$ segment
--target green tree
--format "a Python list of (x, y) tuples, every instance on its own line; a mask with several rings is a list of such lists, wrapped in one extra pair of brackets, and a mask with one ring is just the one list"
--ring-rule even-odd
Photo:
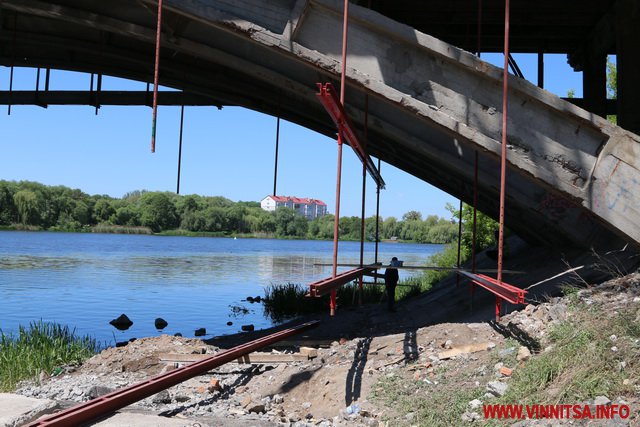
[(276, 234), (280, 236), (289, 236), (288, 232), (289, 230), (289, 224), (292, 223), (295, 218), (296, 214), (294, 210), (290, 208), (284, 207), (280, 207), (276, 209), (275, 214)]
[(391, 216), (386, 218), (383, 222), (382, 233), (383, 238), (388, 239), (398, 236), (399, 232), (398, 222), (395, 217)]
[(304, 216), (296, 214), (293, 219), (288, 225), (287, 230), (287, 235), (291, 236), (300, 237), (305, 237), (307, 234), (309, 222)]
[(183, 229), (196, 232), (197, 231), (207, 231), (207, 218), (204, 211), (188, 211), (183, 215), (180, 227)]
[(221, 207), (212, 206), (205, 209), (206, 226), (205, 230), (212, 232), (220, 232), (228, 230), (225, 209)]
[(114, 214), (110, 217), (109, 222), (116, 225), (127, 226), (140, 226), (140, 215), (138, 211), (134, 206), (129, 205), (125, 205), (117, 208)]
[[(483, 250), (491, 245), (495, 244), (495, 233), (498, 229), (499, 225), (496, 221), (479, 211), (477, 211), (476, 228), (476, 252)], [(468, 259), (471, 256), (473, 244), (473, 207), (463, 203), (462, 221), (461, 257), (463, 261)], [(452, 205), (448, 203), (445, 208), (452, 214), (452, 221), (459, 217), (459, 210)]]
[(402, 218), (403, 221), (421, 221), (422, 219), (422, 214), (417, 211), (413, 210), (404, 214)]
[(22, 224), (39, 225), (40, 218), (39, 213), (38, 198), (35, 192), (28, 190), (20, 190), (14, 194), (13, 199), (18, 212), (19, 219)]
[(324, 216), (316, 218), (309, 223), (309, 227), (308, 231), (309, 237), (317, 239), (326, 240), (333, 239), (334, 231), (334, 215), (329, 214)]
[(176, 228), (178, 220), (175, 207), (171, 199), (166, 193), (154, 192), (142, 194), (139, 201), (140, 211), (140, 221), (142, 225), (151, 228), (152, 231), (157, 232), (164, 230)]
[(14, 193), (17, 191), (15, 182), (0, 181), (0, 224), (7, 225), (18, 221), (18, 212), (14, 200)]
[(105, 198), (100, 198), (102, 199), (97, 200), (94, 206), (93, 213), (94, 221), (97, 223), (103, 223), (108, 221), (111, 216), (115, 213), (115, 209), (109, 200)]
[(607, 97), (610, 99), (617, 99), (617, 68), (616, 64), (609, 59), (607, 59)]
[[(607, 62), (607, 97), (610, 99), (617, 99), (617, 66), (608, 57)], [(608, 115), (607, 119), (613, 123), (617, 125), (617, 115)]]

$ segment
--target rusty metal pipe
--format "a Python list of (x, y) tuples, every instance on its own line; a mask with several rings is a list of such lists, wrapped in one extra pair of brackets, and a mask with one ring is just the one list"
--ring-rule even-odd
[(498, 284), (502, 282), (503, 253), (504, 235), (504, 226), (506, 182), (507, 129), (508, 109), (508, 75), (509, 53), (509, 26), (510, 0), (505, 0), (505, 22), (504, 45), (504, 58), (503, 81), (503, 104), (502, 127), (501, 168), (500, 191), (499, 235), (498, 250), (498, 271), (497, 276)]
[[(336, 211), (334, 221), (334, 233), (333, 262), (332, 277), (335, 277), (337, 273), (337, 263), (339, 235), (339, 213), (341, 185), (342, 153), (342, 128), (338, 127), (338, 151), (336, 189)], [(348, 0), (344, 0), (343, 23), (342, 58), (341, 85), (340, 94), (340, 104), (344, 106), (346, 71), (347, 37), (348, 23)], [(335, 315), (336, 305), (336, 290), (331, 290), (330, 305), (330, 316)]]
[[(375, 255), (374, 262), (378, 264), (378, 259), (379, 237), (379, 221), (380, 219), (379, 215), (380, 207), (380, 189), (381, 189), (380, 185), (377, 185), (376, 196), (376, 223), (375, 246)], [(378, 161), (377, 168), (379, 172), (381, 169), (381, 161), (378, 157)]]
[(156, 38), (155, 55), (154, 78), (152, 123), (152, 129), (151, 152), (155, 154), (156, 127), (157, 117), (157, 98), (159, 79), (160, 51), (162, 16), (162, 0), (158, 0), (157, 27)]
[[(361, 216), (361, 228), (360, 251), (360, 267), (363, 267), (364, 253), (365, 224), (365, 211), (366, 189), (366, 175), (367, 171), (366, 164), (363, 163), (362, 197)], [(364, 132), (364, 137), (363, 148), (366, 148), (368, 141), (368, 95), (365, 95), (365, 109)], [(362, 275), (359, 279), (359, 305), (363, 305), (362, 304), (363, 278)]]
[(200, 361), (121, 389), (46, 417), (32, 423), (26, 427), (68, 427), (80, 425), (91, 421), (136, 402), (189, 379), (207, 372), (217, 367), (264, 347), (317, 326), (320, 321), (312, 321), (249, 342), (222, 352)]

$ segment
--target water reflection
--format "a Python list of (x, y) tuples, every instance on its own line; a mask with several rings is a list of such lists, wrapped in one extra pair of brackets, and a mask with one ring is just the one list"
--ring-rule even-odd
[[(331, 263), (333, 242), (169, 237), (56, 233), (1, 232), (0, 240), (0, 328), (6, 331), (17, 330), (17, 326), (41, 318), (46, 321), (55, 321), (75, 327), (79, 332), (92, 334), (102, 341), (113, 341), (113, 329), (107, 322), (125, 312), (134, 323), (129, 330), (117, 333), (119, 342), (134, 337), (157, 334), (153, 319), (164, 317), (170, 324), (163, 332), (171, 334), (178, 332), (191, 337), (195, 329), (205, 326), (209, 334), (238, 332), (242, 324), (252, 323), (257, 328), (269, 326), (272, 322), (263, 316), (261, 305), (242, 301), (248, 296), (262, 295), (265, 286), (288, 282), (304, 284), (319, 280), (331, 274), (331, 267), (315, 265), (321, 263)], [(379, 260), (386, 261), (396, 254), (407, 265), (423, 264), (429, 254), (439, 250), (441, 246), (382, 244)], [(340, 242), (339, 263), (356, 263), (359, 259), (359, 242)], [(367, 243), (365, 263), (373, 262), (373, 245)], [(226, 323), (238, 316), (231, 326)], [(234, 309), (245, 306), (250, 310)]]

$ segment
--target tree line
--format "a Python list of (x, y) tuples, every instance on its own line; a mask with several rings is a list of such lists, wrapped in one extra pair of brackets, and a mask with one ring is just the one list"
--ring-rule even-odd
[[(104, 230), (120, 227), (143, 227), (155, 233), (177, 230), (187, 233), (210, 233), (218, 235), (249, 234), (260, 236), (286, 238), (333, 239), (334, 217), (330, 214), (310, 221), (289, 208), (279, 208), (274, 212), (263, 211), (258, 202), (234, 202), (221, 196), (178, 195), (168, 192), (133, 191), (120, 198), (115, 198), (105, 195), (89, 195), (78, 189), (73, 189), (63, 186), (47, 186), (36, 182), (24, 181), (17, 182), (0, 180), (0, 226), (8, 228), (37, 229), (55, 231), (89, 231), (98, 226)], [(457, 239), (458, 227), (454, 221), (431, 215), (424, 219), (418, 211), (409, 211), (400, 220), (394, 217), (380, 218), (378, 224), (380, 239), (397, 239), (422, 243), (447, 243)], [(342, 217), (339, 224), (341, 240), (360, 240), (361, 222), (359, 217)], [(376, 217), (372, 216), (365, 219), (365, 238), (370, 241), (376, 238)]]

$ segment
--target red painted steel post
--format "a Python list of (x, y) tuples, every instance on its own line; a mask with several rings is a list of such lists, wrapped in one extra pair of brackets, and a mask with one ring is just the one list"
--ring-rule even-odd
[(480, 57), (481, 55), (481, 47), (482, 25), (482, 0), (478, 0), (478, 10), (477, 31), (477, 56)]
[[(333, 262), (332, 277), (336, 277), (337, 273), (337, 259), (338, 253), (339, 231), (340, 196), (341, 184), (342, 153), (342, 142), (341, 133), (339, 129), (338, 138), (338, 152), (337, 167), (336, 190), (336, 206), (334, 222)], [(331, 316), (335, 315), (337, 293), (335, 289), (331, 291), (330, 302), (330, 314)]]
[(312, 321), (249, 342), (214, 355), (208, 358), (155, 377), (145, 381), (129, 386), (40, 419), (28, 425), (27, 427), (69, 427), (81, 425), (108, 414), (159, 392), (194, 377), (205, 373), (217, 367), (264, 347), (314, 327), (318, 325), (319, 321)]
[[(380, 185), (377, 185), (376, 206), (376, 219), (375, 252), (375, 256), (374, 261), (377, 265), (378, 262), (379, 232), (379, 222), (380, 216), (379, 218), (380, 202)], [(378, 159), (378, 172), (381, 168), (381, 161), (382, 160)]]
[[(366, 165), (363, 161), (363, 170), (362, 193), (361, 223), (360, 257), (360, 267), (363, 267), (364, 253), (365, 222), (365, 209), (366, 187)], [(364, 132), (364, 137), (363, 148), (366, 148), (368, 141), (368, 95), (365, 95), (365, 109)], [(360, 276), (359, 281), (359, 305), (362, 305), (363, 281), (363, 276)]]
[[(477, 211), (478, 189), (478, 165), (479, 155), (477, 150), (475, 150), (474, 175), (473, 200), (473, 219), (472, 242), (472, 272), (476, 273), (476, 251), (477, 229)], [(482, 25), (482, 0), (478, 0), (477, 40), (477, 56), (481, 58)], [(472, 282), (470, 286), (471, 300), (471, 311), (473, 311), (473, 300), (475, 288), (475, 284)]]
[(501, 298), (497, 296), (496, 295), (495, 309), (496, 321), (499, 321), (500, 319), (501, 307)]
[[(379, 223), (380, 218), (379, 214), (380, 202), (380, 185), (377, 185), (376, 194), (376, 217), (375, 215), (376, 220), (375, 239), (375, 252), (374, 263), (378, 264), (378, 259), (379, 237)], [(380, 159), (378, 159), (378, 171), (380, 171), (381, 163)], [(377, 283), (377, 275), (374, 279), (374, 283)]]
[(157, 100), (159, 77), (160, 50), (161, 36), (162, 10), (162, 0), (158, 0), (157, 28), (156, 37), (155, 56), (154, 79), (153, 104), (152, 121), (152, 129), (151, 152), (155, 152), (156, 129), (157, 113)]
[(509, 22), (510, 0), (505, 0), (505, 25), (504, 48), (503, 90), (503, 104), (502, 127), (501, 174), (500, 187), (500, 202), (499, 225), (498, 262), (498, 268), (497, 279), (500, 284), (502, 280), (503, 254), (504, 234), (504, 213), (505, 207), (506, 173), (507, 120), (508, 116), (508, 70), (509, 48)]
[[(457, 262), (456, 264), (457, 268), (460, 268), (461, 254), (461, 249), (462, 227), (462, 217), (463, 203), (462, 199), (460, 199), (459, 204), (459, 215), (458, 234), (457, 257)], [(456, 287), (460, 286), (459, 285), (459, 280), (460, 276), (456, 274)]]
[(478, 165), (479, 155), (477, 149), (475, 152), (474, 176), (473, 199), (473, 219), (472, 242), (472, 272), (476, 273), (476, 255), (477, 233), (477, 213), (478, 191)]
[[(342, 129), (338, 128), (338, 154), (337, 165), (336, 200), (336, 211), (334, 221), (334, 234), (333, 265), (332, 274), (334, 278), (337, 273), (337, 262), (339, 234), (339, 218), (340, 200), (341, 180), (342, 158)], [(343, 23), (342, 56), (341, 84), (340, 95), (340, 103), (344, 106), (346, 71), (346, 66), (348, 19), (348, 0), (344, 0)], [(330, 300), (330, 316), (335, 315), (336, 305), (336, 291), (332, 289)]]

